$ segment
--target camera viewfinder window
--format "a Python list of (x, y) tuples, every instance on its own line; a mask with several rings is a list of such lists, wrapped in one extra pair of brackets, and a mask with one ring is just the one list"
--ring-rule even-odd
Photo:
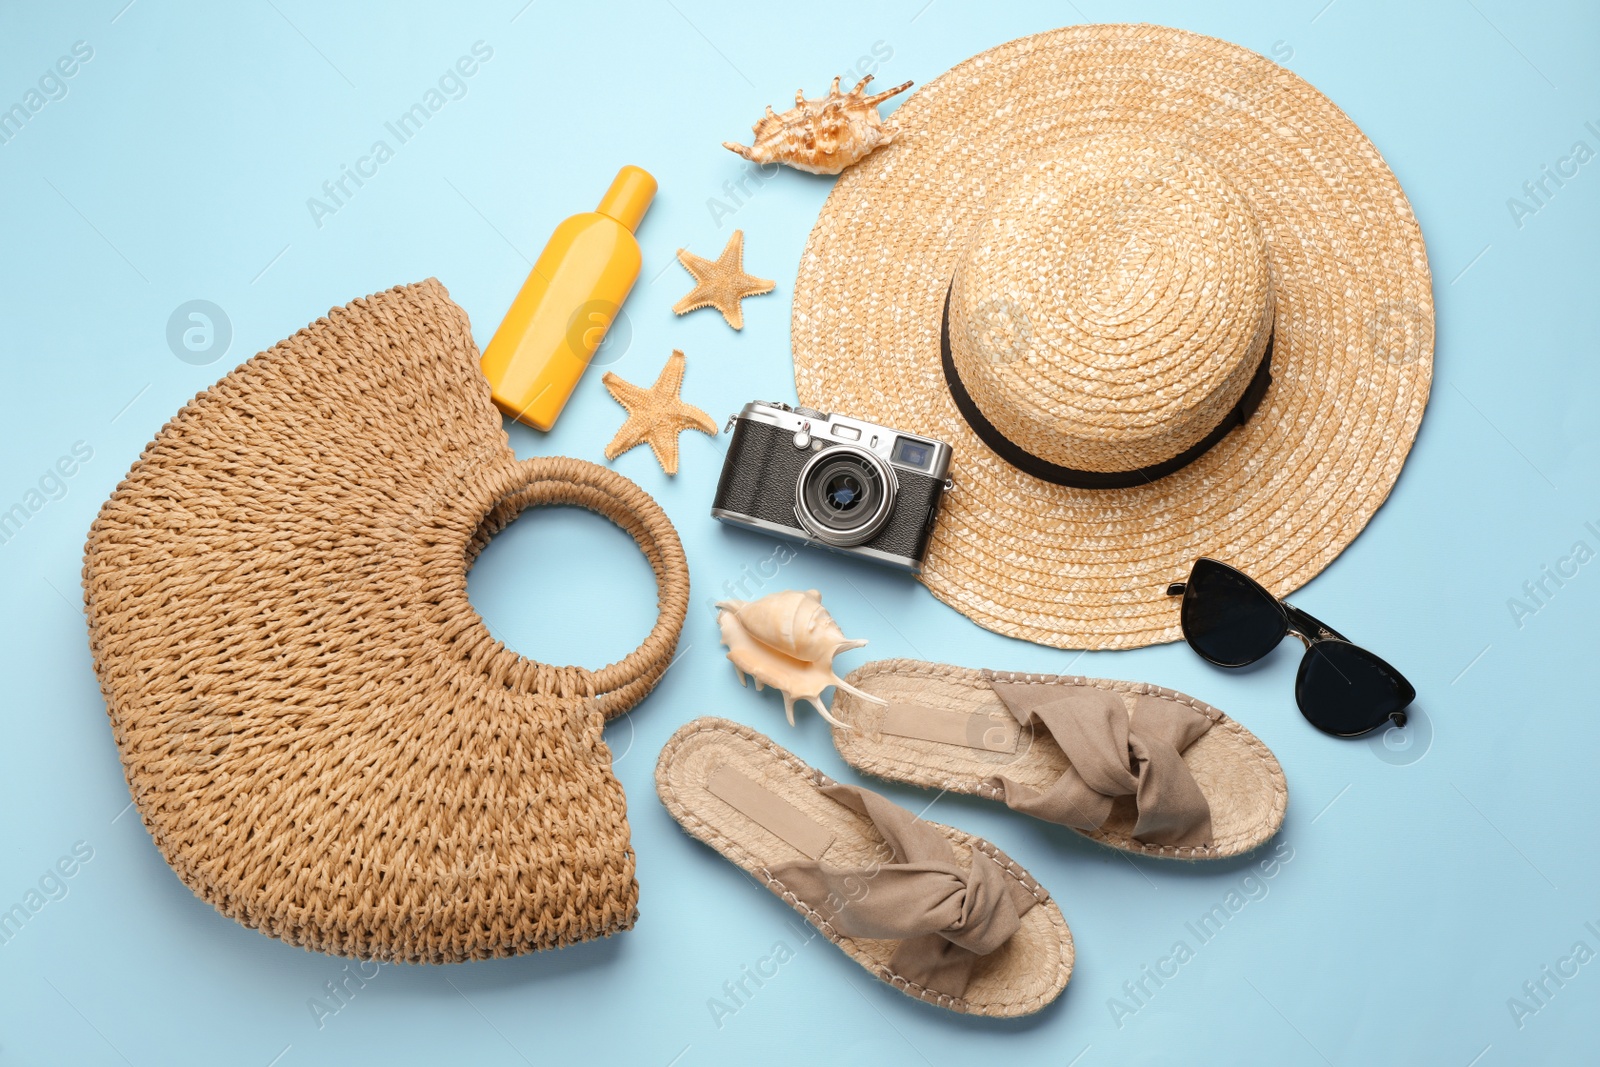
[(898, 437), (892, 450), (891, 461), (898, 465), (924, 470), (929, 468), (934, 448), (930, 444), (905, 437)]

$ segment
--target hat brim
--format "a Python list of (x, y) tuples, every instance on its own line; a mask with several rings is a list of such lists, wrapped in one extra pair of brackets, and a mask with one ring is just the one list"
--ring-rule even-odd
[[(792, 338), (800, 402), (949, 441), (954, 488), (946, 494), (921, 577), (934, 595), (992, 631), (1062, 648), (1129, 648), (1178, 639), (1178, 606), (1165, 592), (1201, 554), (1231, 562), (1282, 596), (1314, 577), (1354, 539), (1390, 493), (1420, 425), (1431, 383), (1434, 325), (1430, 273), (1420, 228), (1399, 183), (1373, 145), (1344, 113), (1305, 81), (1254, 52), (1216, 39), (1159, 26), (1074, 26), (1005, 43), (966, 61), (919, 89), (893, 114), (896, 140), (841, 176), (811, 233), (794, 289)], [(949, 396), (940, 363), (941, 310), (964, 240), (1012, 175), (1059, 141), (1113, 131), (1132, 131), (1200, 151), (1249, 200), (1262, 226), (1277, 303), (1271, 385), (1256, 414), (1190, 465), (1148, 484), (1123, 489), (1077, 489), (1039, 480), (1002, 461), (968, 428)]]

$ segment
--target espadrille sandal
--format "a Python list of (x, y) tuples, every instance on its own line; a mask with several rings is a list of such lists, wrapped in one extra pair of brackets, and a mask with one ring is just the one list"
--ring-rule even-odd
[(1182, 859), (1218, 859), (1246, 853), (1270, 839), (1282, 825), (1287, 805), (1287, 781), (1275, 757), (1260, 739), (1217, 709), (1182, 693), (1141, 683), (969, 669), (898, 658), (868, 663), (848, 675), (849, 684), (887, 704), (875, 704), (839, 687), (831, 712), (847, 726), (833, 728), (834, 743), (845, 760), (858, 770), (895, 781), (1000, 800), (1016, 810), (1069, 827), (1098, 842), (1137, 854)]
[(682, 726), (663, 748), (656, 771), (657, 790), (666, 808), (685, 830), (761, 881), (872, 975), (913, 997), (957, 1012), (1000, 1017), (1030, 1015), (1055, 999), (1068, 983), (1074, 957), (1072, 937), (1058, 906), (1027, 872), (988, 842), (954, 828), (922, 820), (874, 792), (835, 782), (749, 727), (708, 716)]

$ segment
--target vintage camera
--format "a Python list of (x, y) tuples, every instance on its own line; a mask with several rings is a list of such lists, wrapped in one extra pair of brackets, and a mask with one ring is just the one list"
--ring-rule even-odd
[(752, 402), (728, 422), (733, 433), (710, 514), (720, 521), (895, 566), (915, 573), (920, 572), (942, 495), (949, 486), (947, 475), (952, 450), (948, 444), (858, 419), (775, 402)]

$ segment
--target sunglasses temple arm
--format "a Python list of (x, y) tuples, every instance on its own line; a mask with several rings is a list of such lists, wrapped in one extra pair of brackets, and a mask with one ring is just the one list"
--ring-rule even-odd
[(1169, 585), (1166, 590), (1166, 595), (1171, 596), (1181, 596), (1186, 592), (1187, 582), (1178, 582)]

